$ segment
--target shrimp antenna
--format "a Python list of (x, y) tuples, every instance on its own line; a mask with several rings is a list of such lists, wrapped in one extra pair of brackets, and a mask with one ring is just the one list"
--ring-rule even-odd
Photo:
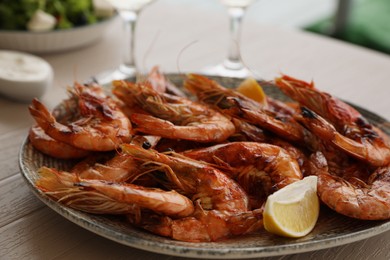
[(254, 78), (259, 79), (261, 79), (262, 78), (260, 74), (259, 74), (247, 65), (243, 58), (241, 51), (240, 45), (239, 42), (235, 41), (234, 41), (235, 43), (238, 47), (239, 52), (238, 53), (239, 58), (244, 67), (248, 69), (248, 71), (250, 71)]
[(181, 57), (185, 50), (186, 50), (193, 45), (199, 41), (197, 40), (195, 40), (191, 42), (182, 48), (179, 53), (176, 60), (176, 64), (178, 72), (179, 73), (181, 73), (180, 63)]
[(142, 63), (142, 67), (143, 71), (147, 71), (146, 64), (146, 62), (156, 43), (160, 35), (161, 30), (158, 30), (153, 38), (151, 43), (149, 45), (143, 57)]
[(78, 66), (76, 63), (73, 67), (73, 77), (75, 82), (79, 81), (77, 80), (78, 76), (77, 77)]

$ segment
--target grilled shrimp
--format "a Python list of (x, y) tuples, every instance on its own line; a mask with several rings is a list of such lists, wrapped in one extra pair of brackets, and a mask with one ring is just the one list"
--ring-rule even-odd
[(90, 152), (70, 145), (66, 143), (58, 141), (54, 139), (49, 136), (38, 126), (33, 126), (29, 132), (29, 140), (34, 148), (47, 155), (57, 158), (62, 159), (66, 159), (81, 158), (87, 156)]
[(216, 241), (230, 237), (257, 232), (263, 228), (263, 209), (258, 209), (251, 211), (237, 213), (233, 213), (224, 211), (211, 210), (205, 211), (198, 207), (193, 215), (184, 218), (174, 219), (170, 217), (157, 215), (156, 214), (141, 218), (134, 214), (128, 214), (128, 220), (133, 224), (141, 227), (153, 233), (180, 241), (193, 242), (205, 242)]
[(228, 118), (216, 111), (206, 106), (193, 102), (188, 99), (171, 95), (158, 93), (146, 84), (134, 84), (123, 81), (114, 81), (114, 94), (120, 98), (124, 102), (134, 102), (149, 114), (145, 114), (135, 113), (131, 115), (131, 121), (136, 124), (135, 132), (136, 131), (168, 138), (190, 140), (200, 142), (220, 142), (225, 140), (234, 133), (235, 127)]
[(162, 182), (166, 187), (170, 188), (174, 187), (178, 191), (191, 198), (194, 202), (196, 206), (195, 212), (190, 216), (183, 218), (174, 219), (155, 215), (147, 216), (141, 219), (135, 219), (131, 213), (128, 217), (130, 222), (159, 235), (167, 236), (177, 240), (188, 241), (215, 241), (224, 238), (236, 235), (249, 233), (257, 231), (263, 227), (262, 216), (262, 209), (257, 209), (253, 211), (248, 210), (248, 200), (247, 196), (241, 187), (223, 173), (215, 168), (204, 162), (196, 161), (181, 155), (174, 154), (170, 155), (163, 154), (152, 150), (146, 150), (134, 145), (123, 144), (121, 147), (124, 152), (143, 162), (144, 167), (150, 167), (149, 171), (156, 170), (163, 171), (167, 175), (168, 181)]
[(370, 175), (366, 181), (353, 177), (348, 180), (344, 177), (337, 176), (329, 172), (326, 160), (320, 152), (318, 152), (312, 155), (312, 172), (315, 172), (318, 177), (318, 193), (321, 200), (332, 209), (341, 214), (358, 219), (371, 220), (377, 220), (390, 219), (390, 165), (379, 167)]
[(304, 107), (301, 110), (301, 116), (296, 118), (301, 122), (302, 122), (305, 126), (322, 140), (329, 143), (335, 147), (358, 159), (375, 166), (387, 166), (390, 162), (390, 148), (379, 135), (374, 133), (354, 138), (350, 138), (338, 132), (335, 127), (323, 118), (314, 112)]
[(188, 75), (184, 85), (188, 90), (197, 96), (200, 101), (211, 105), (223, 113), (235, 118), (243, 119), (255, 125), (259, 126), (276, 134), (282, 138), (284, 138), (290, 141), (302, 141), (305, 137), (305, 130), (301, 125), (296, 122), (292, 116), (292, 109), (285, 105), (283, 106), (281, 102), (277, 102), (272, 99), (267, 97), (267, 105), (261, 104), (253, 100), (248, 98), (234, 90), (225, 88), (214, 81), (200, 75), (192, 74)]
[[(370, 124), (358, 111), (349, 105), (325, 92), (322, 92), (316, 89), (313, 82), (309, 83), (284, 75), (282, 77), (275, 79), (275, 83), (284, 93), (297, 101), (302, 105), (315, 112), (313, 113), (306, 109), (302, 110), (303, 120), (300, 120), (308, 127), (322, 138), (324, 138), (329, 141), (337, 147), (351, 155), (375, 166), (384, 166), (390, 164), (390, 138), (379, 129)], [(318, 115), (324, 118), (322, 120)]]
[(339, 130), (352, 127), (352, 128), (357, 127), (353, 125), (358, 123), (361, 120), (365, 121), (362, 115), (355, 109), (349, 105), (327, 93), (321, 91), (315, 88), (314, 82), (309, 83), (283, 74), (282, 77), (276, 78), (275, 81), (276, 86), (285, 94), (298, 102), (302, 106), (307, 107), (328, 120), (330, 122)]
[(175, 217), (185, 217), (191, 215), (194, 210), (193, 202), (186, 197), (174, 191), (164, 191), (160, 189), (152, 188), (148, 188), (128, 183), (110, 182), (99, 180), (92, 180), (82, 179), (75, 174), (45, 167), (41, 167), (38, 172), (39, 177), (35, 183), (39, 190), (52, 197), (58, 201), (72, 208), (91, 213), (98, 214), (131, 214), (138, 213), (142, 209), (147, 209), (160, 214)]
[(31, 114), (39, 125), (47, 135), (58, 141), (63, 142), (81, 149), (93, 151), (107, 151), (116, 149), (121, 143), (130, 141), (131, 137), (131, 124), (129, 120), (119, 109), (116, 105), (113, 100), (103, 94), (103, 90), (99, 87), (95, 86), (91, 87), (87, 87), (76, 83), (74, 87), (74, 92), (73, 94), (78, 101), (79, 116), (78, 120), (64, 124), (57, 121), (44, 105), (36, 99), (33, 100), (32, 104), (29, 108)]
[[(64, 159), (68, 159), (81, 158), (87, 156), (90, 152), (86, 150), (78, 148), (63, 142), (54, 139), (45, 133), (43, 129), (39, 125), (35, 125), (30, 128), (29, 134), (29, 140), (34, 148), (47, 155), (57, 158)], [(60, 106), (58, 106), (51, 112), (57, 121), (61, 123), (66, 123), (73, 120), (76, 116), (77, 107), (77, 103), (75, 99), (71, 97), (62, 101)]]
[(163, 183), (167, 188), (176, 190), (193, 199), (193, 201), (199, 201), (203, 209), (213, 209), (227, 211), (246, 211), (248, 207), (248, 201), (245, 193), (238, 184), (222, 172), (206, 163), (194, 160), (175, 154), (169, 155), (163, 154), (151, 149), (147, 150), (135, 145), (129, 144), (122, 144), (121, 148), (124, 154), (131, 155), (136, 160), (143, 162), (144, 171), (154, 171), (158, 170), (164, 172), (168, 180)]
[(258, 203), (264, 202), (268, 195), (281, 188), (298, 180), (302, 179), (302, 174), (298, 162), (294, 159), (282, 148), (270, 144), (251, 142), (234, 142), (188, 151), (181, 153), (185, 156), (217, 165), (227, 170), (225, 172), (238, 182), (249, 195), (252, 195), (252, 203), (255, 203), (254, 208), (259, 207)]
[(232, 121), (235, 125), (237, 130), (237, 134), (233, 140), (234, 141), (250, 141), (262, 143), (266, 143), (278, 146), (286, 150), (289, 155), (298, 162), (301, 171), (304, 176), (308, 175), (309, 167), (307, 167), (307, 161), (308, 159), (305, 153), (309, 145), (305, 144), (306, 147), (299, 147), (292, 144), (282, 139), (268, 133), (264, 131), (260, 128), (256, 126), (239, 119), (234, 119)]

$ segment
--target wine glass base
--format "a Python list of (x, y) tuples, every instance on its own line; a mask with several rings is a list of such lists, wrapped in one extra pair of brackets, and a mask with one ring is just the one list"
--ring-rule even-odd
[(201, 70), (201, 73), (207, 75), (211, 75), (227, 77), (244, 78), (246, 78), (252, 75), (251, 71), (250, 71), (244, 67), (236, 69), (231, 69), (227, 68), (224, 64), (219, 64), (219, 65), (207, 67), (205, 69)]
[(135, 79), (137, 75), (137, 72), (135, 68), (133, 68), (126, 66), (121, 66), (117, 69), (113, 70), (102, 73), (97, 75), (93, 77), (93, 80), (99, 84), (106, 85), (106, 84), (110, 84), (114, 80), (118, 80)]

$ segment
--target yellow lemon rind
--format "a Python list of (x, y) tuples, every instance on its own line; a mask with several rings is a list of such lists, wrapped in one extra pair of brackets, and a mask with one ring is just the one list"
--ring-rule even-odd
[[(316, 187), (305, 187), (305, 182), (299, 182), (291, 187), (287, 186), (285, 190), (282, 189), (274, 194), (267, 200), (263, 216), (264, 220), (264, 227), (268, 232), (282, 236), (296, 238), (305, 236), (313, 230), (317, 221), (319, 214), (320, 203), (316, 191)], [(301, 193), (295, 194), (295, 196), (288, 196), (289, 199), (277, 201), (278, 199), (283, 198), (283, 195), (289, 195), (289, 191), (295, 191), (296, 189), (301, 190)], [(316, 179), (311, 178), (311, 180), (306, 180), (306, 182), (312, 182), (308, 185), (316, 185)]]

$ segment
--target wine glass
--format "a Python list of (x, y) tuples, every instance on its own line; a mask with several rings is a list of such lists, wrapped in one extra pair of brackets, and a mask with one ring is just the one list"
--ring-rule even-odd
[(222, 63), (215, 66), (206, 68), (203, 72), (206, 74), (222, 76), (239, 77), (243, 78), (247, 77), (252, 73), (246, 68), (242, 62), (240, 54), (239, 45), (242, 24), (242, 20), (246, 12), (246, 8), (250, 6), (255, 0), (220, 0), (221, 3), (227, 7), (229, 18), (229, 28), (230, 36), (228, 48), (228, 56)]
[(95, 81), (101, 84), (107, 84), (114, 80), (118, 80), (136, 77), (137, 73), (137, 68), (135, 60), (135, 32), (137, 20), (139, 14), (144, 8), (155, 0), (107, 0), (112, 6), (116, 8), (123, 21), (124, 29), (124, 34), (125, 46), (123, 56), (123, 60), (117, 69), (105, 73), (95, 77)]

